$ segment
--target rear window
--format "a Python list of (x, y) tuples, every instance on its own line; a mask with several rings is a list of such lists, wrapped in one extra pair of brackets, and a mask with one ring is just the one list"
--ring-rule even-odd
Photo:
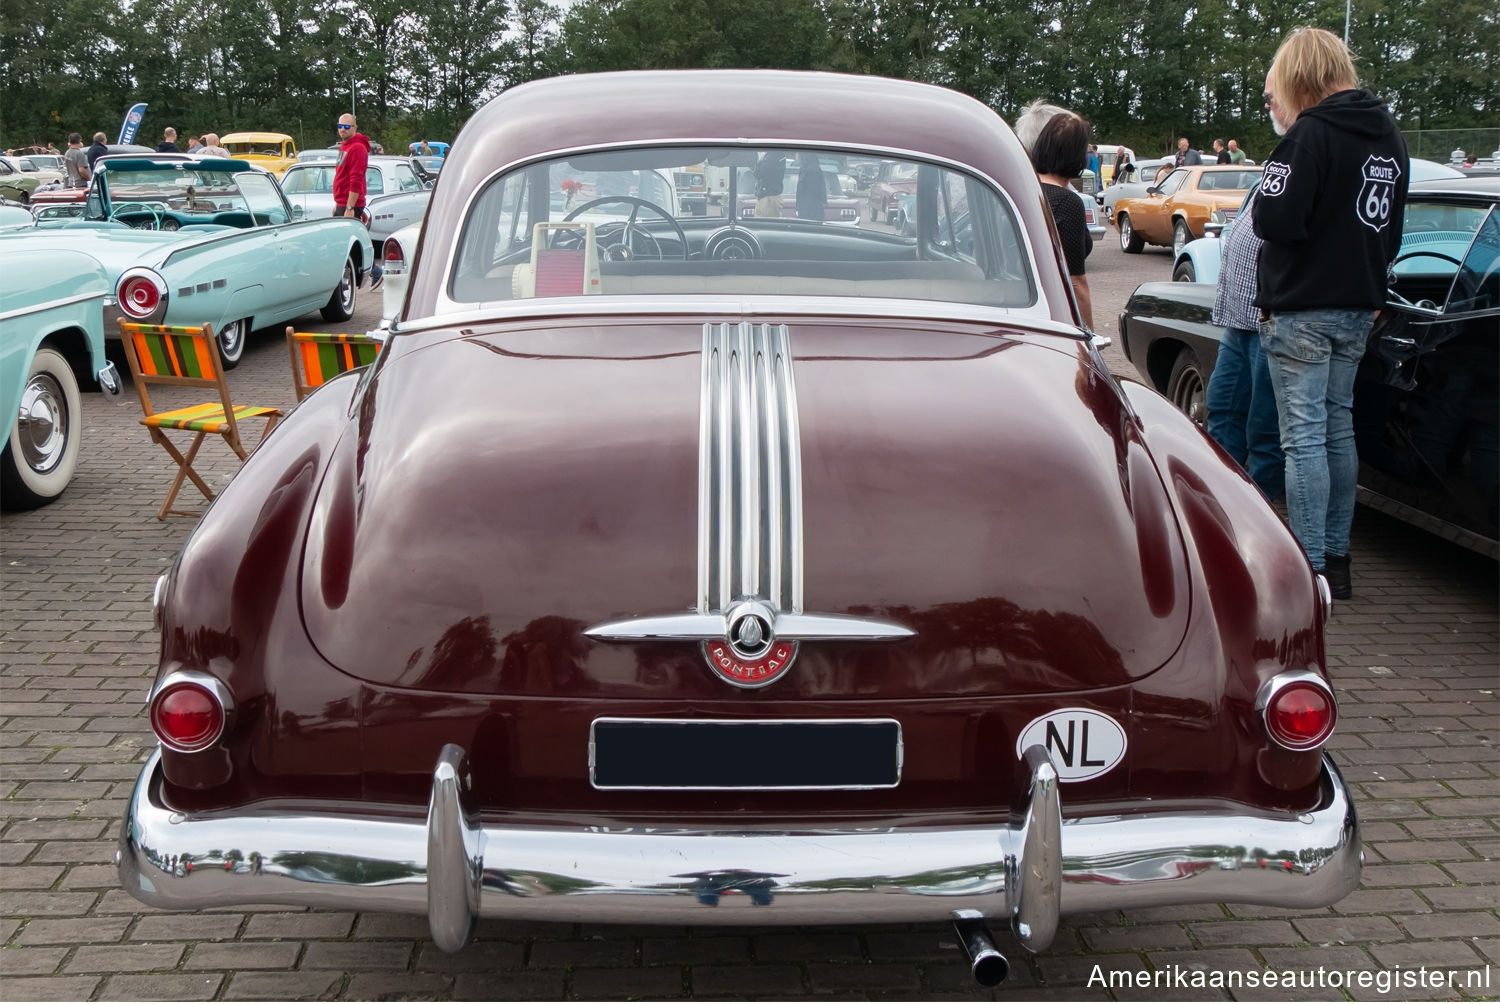
[(1205, 171), (1200, 175), (1198, 186), (1199, 191), (1244, 191), (1254, 186), (1260, 180), (1261, 171), (1257, 169), (1238, 171)]
[(985, 182), (953, 167), (826, 148), (774, 149), (748, 146), (701, 148), (641, 147), (541, 161), (493, 179), (474, 202), (462, 230), (448, 295), (468, 303), (579, 295), (810, 295), (943, 300), (1006, 307), (1030, 307), (1036, 300), (1031, 263), (1010, 203)]

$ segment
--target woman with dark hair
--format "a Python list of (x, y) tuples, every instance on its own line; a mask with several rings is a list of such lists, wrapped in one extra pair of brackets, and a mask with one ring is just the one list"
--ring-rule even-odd
[(1093, 245), (1078, 194), (1070, 187), (1070, 179), (1080, 174), (1088, 162), (1090, 126), (1086, 120), (1072, 112), (1062, 112), (1053, 116), (1041, 130), (1030, 152), (1031, 160), (1054, 218), (1072, 285), (1084, 325), (1092, 330), (1092, 313), (1091, 296), (1085, 272), (1085, 261)]

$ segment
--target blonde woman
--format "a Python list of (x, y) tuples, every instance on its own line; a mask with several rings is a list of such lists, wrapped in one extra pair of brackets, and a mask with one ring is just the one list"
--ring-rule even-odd
[(1263, 240), (1259, 265), (1260, 338), (1270, 366), (1286, 463), (1285, 487), (1290, 524), (1315, 570), (1326, 575), (1335, 598), (1352, 596), (1349, 545), (1358, 467), (1351, 410), (1355, 377), (1375, 315), (1386, 301), (1387, 271), (1399, 248), (1407, 189), (1407, 150), (1398, 128), (1382, 101), (1360, 88), (1352, 58), (1338, 37), (1322, 29), (1298, 28), (1281, 44), (1266, 80), (1265, 100), (1280, 142), (1266, 162), (1253, 220), (1255, 234)]

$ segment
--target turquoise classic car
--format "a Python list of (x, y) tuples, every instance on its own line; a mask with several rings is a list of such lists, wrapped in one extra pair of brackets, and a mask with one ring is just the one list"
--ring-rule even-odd
[(68, 251), (25, 251), (13, 248), (0, 252), (0, 273), (6, 277), (0, 288), (0, 414), (7, 416), (6, 442), (0, 454), (0, 502), (6, 509), (32, 509), (55, 500), (70, 483), (79, 455), (82, 420), (79, 381), (96, 382), (108, 394), (118, 397), (121, 387), (114, 365), (105, 359), (103, 306), (111, 287), (105, 269), (86, 254)]
[(149, 323), (214, 325), (225, 367), (232, 368), (241, 360), (250, 330), (275, 326), (317, 310), (329, 321), (346, 321), (354, 311), (356, 288), (375, 261), (368, 233), (360, 222), (345, 218), (308, 218), (291, 206), (270, 174), (243, 161), (219, 159), (185, 160), (142, 156), (103, 161), (91, 182), (82, 219), (38, 221), (34, 227), (0, 232), (0, 251), (65, 249), (86, 253), (105, 267), (112, 287), (105, 314), (106, 331), (113, 334), (115, 317)]

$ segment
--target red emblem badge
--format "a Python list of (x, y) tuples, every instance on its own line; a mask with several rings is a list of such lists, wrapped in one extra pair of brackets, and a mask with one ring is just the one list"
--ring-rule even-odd
[(796, 656), (798, 645), (794, 641), (775, 641), (764, 654), (754, 659), (746, 659), (736, 654), (728, 643), (723, 641), (713, 641), (704, 643), (704, 649), (708, 662), (716, 672), (729, 682), (742, 686), (756, 687), (770, 683), (784, 673)]

